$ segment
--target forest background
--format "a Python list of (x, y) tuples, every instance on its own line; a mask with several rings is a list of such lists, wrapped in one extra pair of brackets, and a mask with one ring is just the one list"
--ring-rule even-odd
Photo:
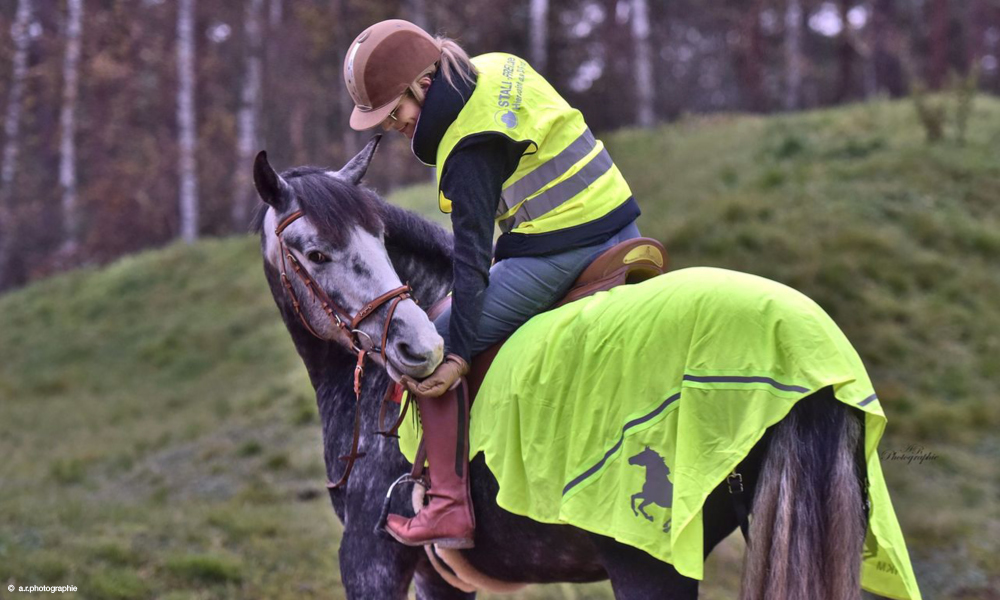
[[(995, 93), (1000, 87), (1000, 3), (995, 0), (529, 0), (404, 0), (373, 2), (365, 0), (1, 0), (0, 9), (0, 107), (5, 122), (0, 137), (0, 290), (76, 266), (99, 263), (174, 240), (245, 232), (255, 197), (250, 181), (250, 160), (263, 147), (277, 166), (342, 164), (368, 138), (346, 126), (351, 104), (341, 76), (344, 53), (353, 37), (371, 23), (389, 17), (407, 18), (433, 32), (456, 38), (472, 54), (502, 50), (527, 57), (600, 132), (631, 125), (646, 127), (690, 113), (733, 111), (764, 113), (829, 106), (879, 96), (899, 97), (919, 88), (937, 90), (952, 84), (954, 75), (977, 78), (971, 84)], [(383, 147), (369, 183), (383, 192), (432, 177), (428, 170), (409, 158), (405, 140), (395, 138)]]

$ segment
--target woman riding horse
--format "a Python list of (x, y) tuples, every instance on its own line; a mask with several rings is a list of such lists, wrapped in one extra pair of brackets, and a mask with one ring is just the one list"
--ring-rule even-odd
[[(349, 123), (355, 130), (394, 129), (410, 139), (412, 153), (425, 165), (437, 167), (439, 209), (452, 214), (455, 264), (452, 307), (434, 319), (435, 327), (444, 340), (445, 360), (423, 382), (406, 381), (416, 398), (425, 438), (431, 481), (428, 505), (413, 519), (390, 515), (387, 529), (399, 542), (409, 545), (438, 544), (447, 548), (473, 547), (474, 519), (469, 497), (467, 460), (468, 436), (468, 395), (460, 388), (471, 358), (506, 337), (527, 320), (557, 302), (596, 255), (621, 241), (639, 236), (635, 221), (641, 212), (629, 188), (601, 142), (594, 138), (580, 112), (572, 108), (541, 75), (519, 57), (498, 52), (470, 58), (452, 39), (433, 37), (407, 20), (387, 20), (369, 27), (354, 40), (345, 57), (344, 78), (356, 105)], [(503, 232), (492, 250), (493, 219)]]

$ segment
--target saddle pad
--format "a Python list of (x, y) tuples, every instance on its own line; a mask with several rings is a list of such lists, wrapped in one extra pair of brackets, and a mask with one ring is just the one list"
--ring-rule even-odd
[[(782, 419), (799, 399), (830, 385), (837, 399), (866, 413), (865, 446), (871, 508), (862, 567), (863, 588), (898, 600), (921, 598), (880, 467), (877, 448), (887, 421), (859, 356), (835, 323), (815, 302), (791, 288), (760, 277), (715, 268), (691, 268), (668, 273), (639, 284), (618, 287), (532, 318), (504, 344), (484, 381), (471, 412), (470, 459), (481, 451), (500, 486), (497, 502), (504, 509), (545, 523), (566, 523), (620, 540), (672, 564), (683, 576), (703, 578), (702, 505), (709, 494), (741, 461), (769, 427)], [(401, 448), (412, 462), (419, 433), (411, 419), (402, 431)]]

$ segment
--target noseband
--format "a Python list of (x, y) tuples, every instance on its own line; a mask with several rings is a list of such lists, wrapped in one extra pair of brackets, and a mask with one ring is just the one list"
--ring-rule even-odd
[[(316, 282), (305, 268), (286, 247), (281, 235), (289, 225), (304, 215), (303, 211), (299, 210), (292, 213), (279, 223), (275, 230), (281, 261), (280, 277), (283, 285), (291, 300), (294, 310), (307, 330), (320, 340), (331, 341), (322, 336), (311, 326), (302, 309), (287, 273), (287, 263), (291, 263), (293, 270), (336, 327), (348, 336), (353, 351), (357, 353), (357, 362), (354, 375), (354, 389), (356, 401), (352, 449), (349, 454), (339, 458), (348, 462), (343, 474), (337, 483), (328, 482), (327, 487), (333, 489), (345, 486), (356, 459), (365, 455), (358, 453), (360, 430), (360, 401), (364, 364), (368, 354), (374, 352), (381, 355), (385, 364), (389, 364), (385, 353), (390, 322), (399, 303), (410, 298), (411, 287), (404, 285), (379, 296), (366, 304), (353, 316), (336, 304)], [(389, 305), (380, 345), (376, 345), (369, 335), (358, 329), (360, 323), (387, 302)], [(362, 343), (361, 336), (367, 338), (370, 347), (366, 349)], [(394, 390), (391, 385), (387, 397)], [(401, 422), (405, 408), (399, 418)]]

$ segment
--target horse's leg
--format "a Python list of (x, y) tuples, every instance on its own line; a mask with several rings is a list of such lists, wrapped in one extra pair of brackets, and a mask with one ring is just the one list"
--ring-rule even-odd
[(436, 571), (426, 556), (422, 556), (416, 568), (415, 577), (416, 596), (417, 600), (474, 600), (477, 594), (464, 592), (448, 584)]
[(340, 545), (339, 560), (342, 581), (347, 600), (367, 600), (373, 598), (391, 600), (401, 600), (406, 598), (422, 549), (406, 546), (372, 533), (375, 519), (367, 519), (362, 517), (355, 526), (349, 519)]
[(699, 581), (679, 574), (673, 566), (657, 559), (643, 551), (616, 541), (611, 538), (595, 534), (591, 534), (599, 553), (600, 561), (607, 571), (617, 600), (697, 600)]
[(642, 498), (642, 492), (634, 494), (631, 498), (631, 507), (635, 516), (639, 514), (636, 508), (636, 499)]

